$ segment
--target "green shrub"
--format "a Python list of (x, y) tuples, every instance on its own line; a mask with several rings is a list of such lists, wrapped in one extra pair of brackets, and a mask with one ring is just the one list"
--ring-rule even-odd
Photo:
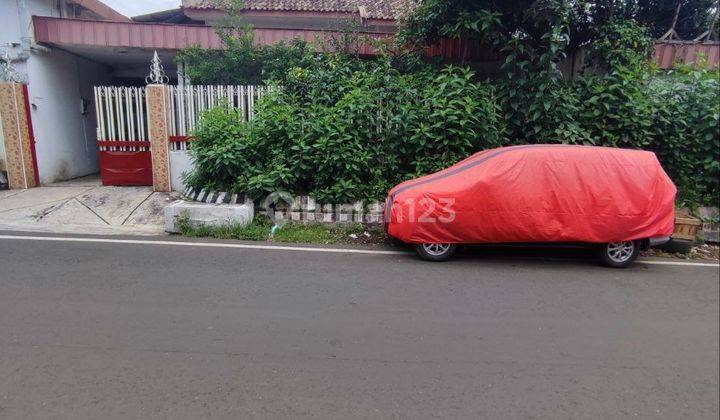
[(550, 143), (554, 142), (643, 149), (655, 151), (664, 167), (680, 189), (680, 205), (717, 204), (719, 191), (720, 141), (718, 72), (707, 69), (702, 63), (667, 72), (649, 66), (647, 58), (652, 42), (646, 30), (633, 21), (613, 21), (598, 28), (597, 39), (590, 47), (587, 67), (576, 81), (564, 79), (556, 67), (563, 41), (562, 32), (555, 31), (548, 49), (538, 55), (527, 53), (521, 40), (515, 39), (508, 43), (504, 50), (507, 55), (503, 77), (496, 81), (509, 144)]
[[(632, 20), (609, 16), (590, 31), (587, 64), (578, 79), (566, 79), (557, 66), (579, 35), (561, 14), (532, 26), (532, 33), (502, 29), (508, 14), (485, 13), (480, 4), (477, 14), (458, 13), (460, 26), (444, 26), (441, 32), (426, 33), (416, 28), (421, 37), (472, 33), (499, 48), (506, 59), (500, 75), (495, 80), (481, 81), (467, 68), (451, 67), (439, 68), (402, 56), (363, 59), (343, 53), (317, 53), (301, 42), (273, 47), (253, 48), (250, 34), (226, 38), (226, 52), (186, 50), (184, 58), (192, 57), (195, 82), (228, 83), (264, 82), (284, 86), (256, 103), (254, 121), (243, 124), (237, 112), (222, 106), (202, 115), (191, 150), (199, 168), (187, 178), (191, 186), (244, 193), (257, 197), (282, 189), (296, 194), (309, 194), (325, 202), (349, 202), (360, 199), (379, 199), (398, 182), (444, 168), (479, 150), (506, 145), (534, 143), (570, 143), (654, 150), (679, 188), (681, 201), (687, 204), (717, 204), (719, 191), (720, 135), (718, 124), (718, 73), (698, 66), (665, 73), (648, 65), (647, 58), (652, 42), (645, 29)], [(413, 23), (437, 28), (432, 19), (458, 12), (444, 8), (455, 3), (444, 1), (426, 2), (431, 21), (420, 20)], [(232, 72), (234, 79), (221, 79), (224, 69), (239, 66), (244, 69)]]
[(288, 87), (257, 102), (253, 123), (242, 123), (238, 112), (221, 105), (202, 115), (191, 150), (198, 166), (188, 179), (191, 186), (246, 193), (258, 198), (277, 190), (310, 194), (325, 202), (349, 202), (359, 199), (379, 199), (398, 182), (447, 167), (478, 150), (512, 144), (559, 142), (654, 150), (680, 191), (683, 204), (717, 204), (720, 154), (720, 134), (718, 126), (718, 73), (700, 68), (669, 72), (632, 71), (623, 67), (604, 75), (588, 73), (578, 81), (553, 80), (545, 86), (533, 78), (496, 82), (497, 90), (490, 83), (477, 83), (469, 70), (449, 67), (438, 73), (427, 71), (405, 75), (389, 67), (368, 68), (347, 66), (338, 60), (312, 70), (292, 69)]
[(247, 126), (239, 123), (242, 117), (239, 110), (222, 105), (206, 111), (203, 116), (195, 131), (198, 141), (191, 144), (191, 153), (196, 163), (196, 169), (191, 173), (187, 175), (185, 180), (189, 185), (216, 190), (221, 189), (233, 184), (238, 176), (243, 176), (244, 170), (252, 159), (254, 152), (253, 148), (248, 145), (245, 134)]
[(587, 74), (576, 83), (576, 88), (579, 92), (583, 106), (577, 118), (592, 140), (593, 144), (605, 146), (646, 149), (651, 144), (653, 133), (653, 108), (648, 96), (647, 84), (650, 77), (643, 72), (634, 72), (622, 66), (608, 74), (601, 75)]
[(623, 67), (631, 69), (640, 69), (648, 66), (648, 59), (653, 47), (653, 40), (649, 33), (648, 29), (642, 26), (632, 19), (612, 19), (597, 28), (596, 39), (590, 45), (587, 60), (588, 64), (607, 71)]
[(436, 74), (428, 71), (404, 74), (394, 69), (388, 60), (366, 64), (337, 55), (325, 60), (316, 60), (313, 67), (292, 69), (282, 90), (266, 96), (257, 103), (252, 123), (242, 123), (236, 113), (222, 107), (211, 110), (201, 117), (191, 150), (199, 169), (188, 178), (190, 185), (242, 192), (258, 198), (271, 191), (281, 190), (309, 194), (324, 202), (348, 202), (360, 199), (380, 199), (395, 184), (406, 179), (444, 168), (481, 149), (501, 145), (496, 103), (492, 86), (475, 82), (471, 70), (450, 67)]
[(561, 80), (548, 80), (538, 76), (532, 76), (517, 80), (498, 82), (502, 109), (501, 114), (507, 126), (508, 144), (560, 143), (571, 144), (591, 144), (595, 143), (580, 119), (585, 105), (582, 101), (582, 92), (575, 83)]
[(607, 74), (586, 73), (577, 81), (550, 81), (544, 90), (542, 84), (530, 79), (512, 82), (500, 82), (503, 109), (501, 114), (508, 124), (508, 143), (515, 144), (558, 142), (641, 149), (655, 151), (663, 166), (678, 187), (680, 205), (717, 205), (720, 198), (720, 152), (719, 99), (720, 86), (718, 72), (701, 68), (664, 72), (648, 69), (632, 70), (621, 66)]
[(720, 200), (720, 104), (719, 100), (720, 78), (717, 71), (701, 68), (681, 68), (664, 75), (660, 75), (652, 79), (648, 86), (649, 96), (654, 113), (653, 124), (653, 136), (648, 148), (655, 151), (669, 174), (678, 186), (681, 204), (690, 205), (702, 204), (716, 206)]
[(654, 151), (670, 176), (679, 188), (679, 205), (717, 205), (719, 197), (720, 154), (719, 101), (720, 86), (718, 73), (700, 66), (668, 72), (646, 69), (633, 71), (621, 66), (609, 74), (601, 75), (587, 74), (576, 86), (581, 92), (584, 107), (580, 117), (581, 123), (596, 144), (615, 147), (636, 148)]

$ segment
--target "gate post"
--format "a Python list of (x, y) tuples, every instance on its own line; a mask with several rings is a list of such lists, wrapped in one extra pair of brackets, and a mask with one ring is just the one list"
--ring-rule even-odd
[(5, 147), (6, 163), (10, 189), (22, 189), (31, 188), (39, 185), (36, 160), (34, 149), (26, 86), (20, 83), (8, 82), (0, 82), (0, 116), (2, 124), (2, 135)]
[(171, 191), (170, 182), (169, 155), (168, 122), (167, 119), (168, 112), (167, 105), (167, 86), (162, 84), (149, 84), (146, 88), (147, 107), (149, 130), (149, 140), (151, 144), (152, 169), (153, 177), (153, 185), (154, 191), (167, 192)]

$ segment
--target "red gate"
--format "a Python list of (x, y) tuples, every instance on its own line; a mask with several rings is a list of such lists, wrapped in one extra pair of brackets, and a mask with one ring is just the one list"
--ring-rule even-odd
[(153, 186), (152, 166), (147, 117), (146, 93), (144, 87), (95, 87), (95, 105), (96, 109), (100, 172), (103, 185), (130, 186)]

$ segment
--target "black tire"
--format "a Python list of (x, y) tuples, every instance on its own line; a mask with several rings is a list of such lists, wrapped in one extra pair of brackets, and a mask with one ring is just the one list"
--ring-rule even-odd
[(456, 251), (458, 246), (455, 244), (415, 244), (415, 250), (422, 259), (435, 262), (446, 261), (450, 259)]
[(690, 240), (685, 240), (681, 239), (671, 238), (668, 242), (657, 247), (657, 248), (667, 252), (687, 254), (691, 251), (694, 245), (694, 241)]
[(614, 268), (626, 268), (632, 265), (637, 258), (639, 254), (641, 246), (641, 241), (628, 241), (608, 243), (599, 247), (598, 252), (598, 257), (603, 265)]

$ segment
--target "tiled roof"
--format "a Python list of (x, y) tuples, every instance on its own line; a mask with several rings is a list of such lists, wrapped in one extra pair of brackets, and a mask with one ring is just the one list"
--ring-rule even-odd
[(98, 15), (102, 18), (107, 20), (116, 21), (130, 21), (130, 19), (99, 0), (72, 0), (71, 2), (87, 9)]
[[(415, 5), (418, 0), (246, 0), (244, 8), (248, 10), (273, 11), (290, 11), (323, 12), (358, 13), (361, 6), (365, 8), (366, 18), (381, 19), (396, 19), (403, 15)], [(213, 0), (182, 0), (183, 8), (200, 9), (214, 9), (218, 8)]]

